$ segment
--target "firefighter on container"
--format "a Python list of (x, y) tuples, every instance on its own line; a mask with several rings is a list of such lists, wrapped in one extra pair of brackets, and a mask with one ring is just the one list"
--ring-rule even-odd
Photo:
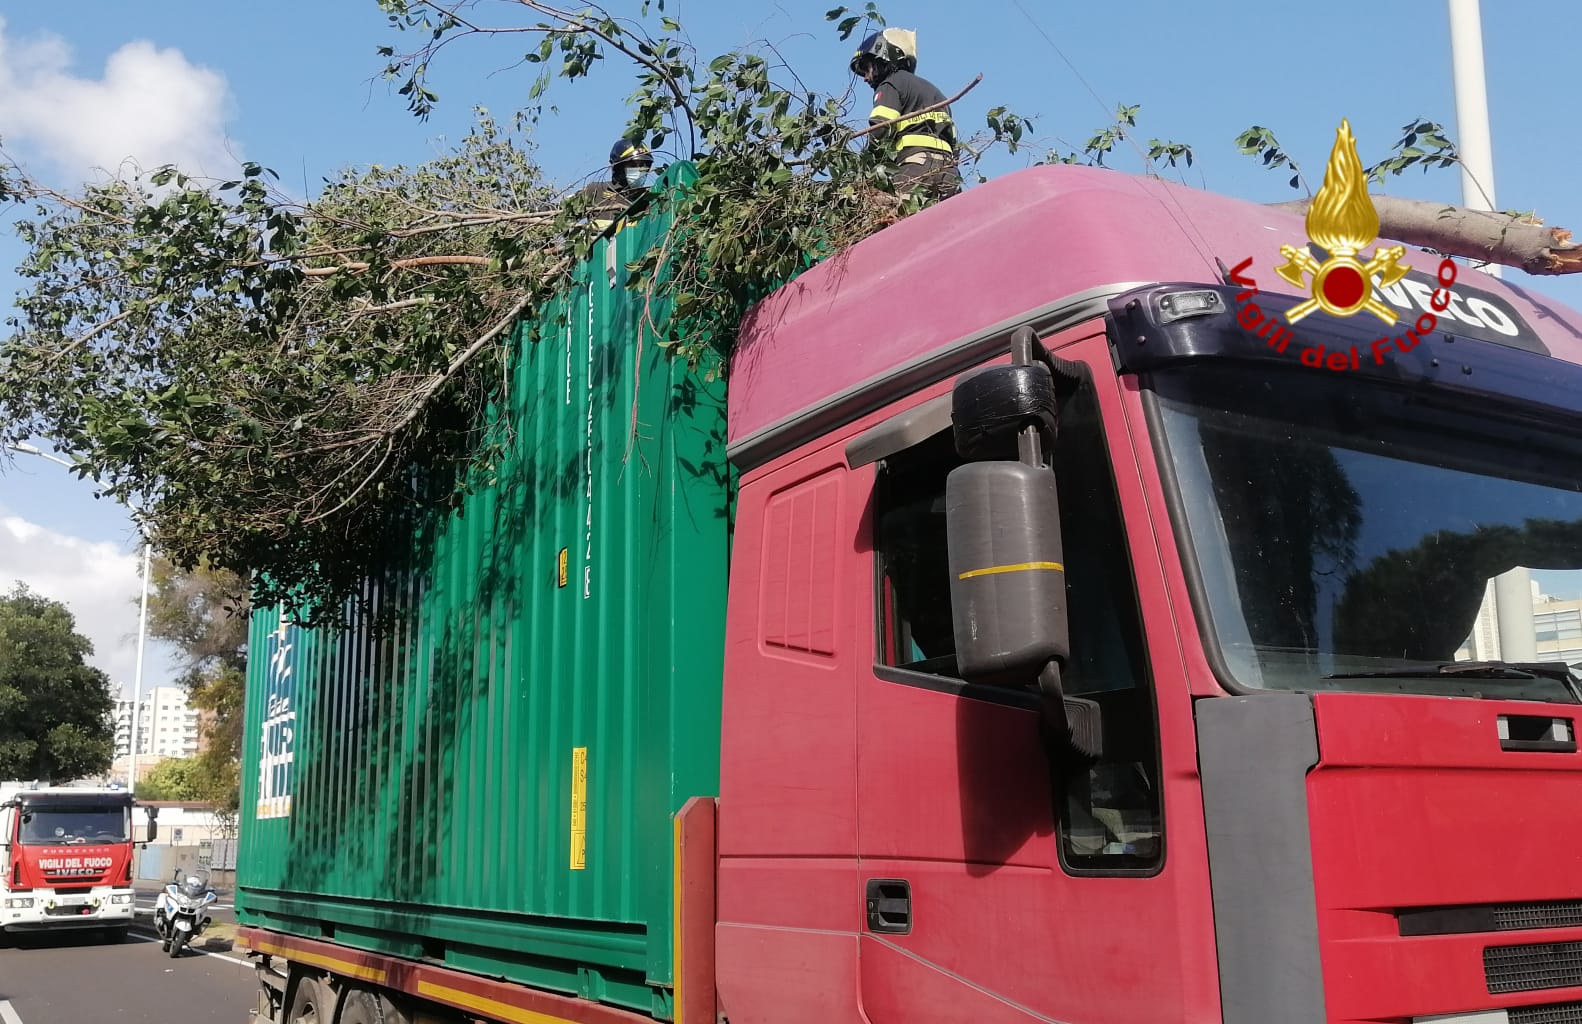
[(934, 198), (943, 199), (960, 193), (962, 186), (957, 160), (957, 136), (948, 105), (922, 113), (947, 99), (931, 82), (916, 75), (915, 32), (889, 28), (863, 39), (850, 63), (850, 69), (874, 88), (875, 96), (870, 125), (885, 125), (870, 133), (868, 146), (892, 147), (899, 164), (894, 176), (898, 192), (921, 189)]
[(653, 163), (652, 153), (640, 143), (623, 137), (612, 146), (609, 162), (610, 180), (592, 182), (582, 188), (578, 194), (591, 224), (600, 232), (607, 230), (618, 216), (647, 191)]

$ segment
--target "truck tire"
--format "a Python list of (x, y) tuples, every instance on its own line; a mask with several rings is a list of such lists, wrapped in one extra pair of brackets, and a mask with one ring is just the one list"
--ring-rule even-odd
[(330, 1016), (333, 1009), (328, 997), (327, 989), (314, 977), (302, 976), (298, 980), (283, 1024), (332, 1024)]
[(353, 990), (343, 994), (338, 1018), (339, 1024), (410, 1024), (410, 1017), (376, 993), (365, 990)]

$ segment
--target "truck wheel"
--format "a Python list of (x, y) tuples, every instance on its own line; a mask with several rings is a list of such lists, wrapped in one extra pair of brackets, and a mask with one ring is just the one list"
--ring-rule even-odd
[(389, 1007), (374, 993), (362, 989), (343, 994), (338, 1024), (407, 1024), (408, 1017)]
[(326, 991), (316, 978), (304, 976), (298, 979), (285, 1020), (285, 1024), (331, 1024), (329, 1015), (331, 1008)]

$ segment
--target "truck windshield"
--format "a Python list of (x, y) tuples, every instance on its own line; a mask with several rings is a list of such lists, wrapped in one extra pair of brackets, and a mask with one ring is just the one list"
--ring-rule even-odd
[(1524, 671), (1498, 662), (1582, 664), (1582, 436), (1551, 422), (1528, 421), (1464, 397), (1440, 396), (1308, 370), (1278, 373), (1202, 364), (1153, 374), (1149, 403), (1194, 578), (1198, 614), (1220, 671), (1232, 687), (1292, 690), (1343, 689), (1576, 702), (1566, 671)]
[(24, 845), (76, 844), (112, 844), (126, 842), (128, 835), (128, 810), (123, 807), (108, 807), (34, 808), (23, 810), (18, 837)]

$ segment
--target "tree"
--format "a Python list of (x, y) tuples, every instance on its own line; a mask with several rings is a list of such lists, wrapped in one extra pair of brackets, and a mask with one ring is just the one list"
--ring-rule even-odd
[(65, 605), (31, 593), (25, 585), (19, 584), (0, 600), (0, 778), (31, 779), (65, 782), (106, 771), (113, 756), (113, 701), (107, 675), (85, 662), (93, 649), (90, 640), (75, 631), (75, 620)]
[[(479, 110), (476, 128), (452, 151), (417, 166), (347, 168), (307, 202), (281, 192), (264, 166), (247, 163), (237, 181), (201, 182), (168, 167), (62, 194), (11, 168), (0, 189), (31, 204), (34, 216), (19, 225), (30, 252), (19, 271), (27, 286), (0, 352), (0, 443), (46, 435), (130, 508), (157, 546), (183, 569), (204, 564), (253, 579), (255, 600), (334, 614), (365, 578), (399, 566), (413, 522), (460, 501), (472, 467), (491, 465), (496, 449), (481, 429), (511, 357), (511, 328), (538, 315), (595, 238), (575, 197), (563, 201), (535, 164), (527, 135), (553, 88), (619, 63), (636, 76), (628, 129), (658, 151), (671, 140), (696, 163), (697, 178), (651, 198), (676, 224), (655, 248), (628, 268), (626, 284), (674, 314), (651, 328), (652, 341), (707, 376), (723, 372), (745, 313), (769, 291), (927, 203), (896, 195), (888, 163), (864, 145), (850, 96), (809, 90), (766, 41), (706, 59), (691, 49), (680, 23), (656, 8), (657, 19), (618, 19), (597, 6), (568, 12), (535, 0), (377, 0), (411, 51), (384, 46), (385, 72), (420, 118), (439, 100), (430, 80), (460, 41), (486, 37), (534, 40), (524, 59), (540, 70), (527, 109), (505, 126)], [(1031, 146), (1033, 123), (1002, 105), (964, 148), (969, 175), (993, 146)], [(1077, 152), (1048, 158), (1101, 165), (1134, 131), (1139, 107), (1130, 105)], [(839, 7), (825, 14), (843, 40), (885, 22), (871, 3), (859, 12)], [(1154, 138), (1142, 154), (1145, 167), (1191, 165), (1191, 146)], [(1399, 173), (1426, 150), (1403, 141), (1382, 173)], [(1489, 258), (1485, 245), (1458, 249), (1451, 238), (1434, 247)], [(1580, 268), (1552, 260), (1553, 273)]]
[(202, 801), (208, 799), (209, 786), (202, 767), (195, 758), (167, 758), (160, 761), (137, 785), (137, 793), (141, 799), (152, 801)]
[(244, 578), (202, 563), (192, 571), (182, 571), (161, 554), (152, 563), (152, 590), (149, 601), (149, 635), (171, 642), (183, 653), (184, 669), (179, 681), (188, 691), (190, 704), (206, 712), (201, 725), (205, 748), (182, 769), (193, 795), (179, 799), (204, 799), (230, 811), (239, 806), (239, 763), (245, 702), (244, 690), (250, 603)]

